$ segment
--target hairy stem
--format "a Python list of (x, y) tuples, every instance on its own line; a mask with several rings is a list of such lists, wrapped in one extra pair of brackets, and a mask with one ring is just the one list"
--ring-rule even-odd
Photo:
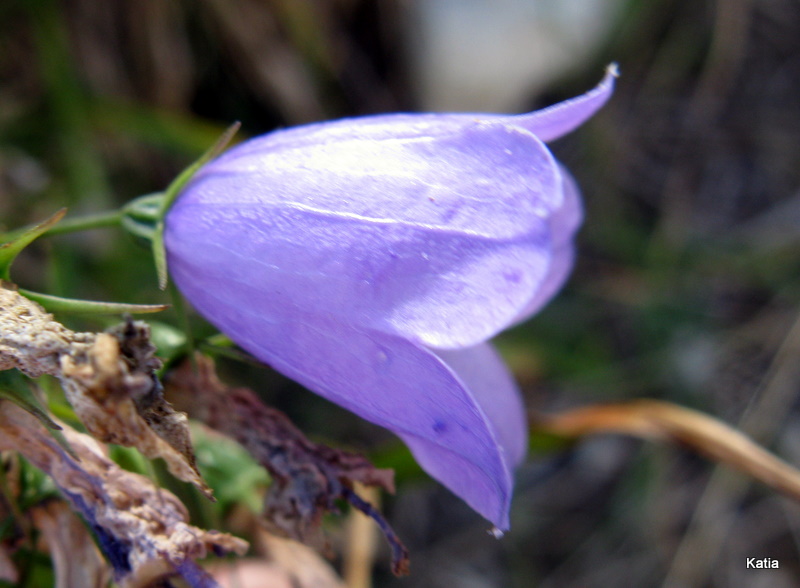
[[(120, 226), (123, 213), (119, 210), (72, 218), (62, 221), (47, 230), (43, 235), (53, 235), (64, 234), (94, 229)], [(13, 241), (32, 227), (24, 227), (5, 233), (0, 233), (0, 243)]]

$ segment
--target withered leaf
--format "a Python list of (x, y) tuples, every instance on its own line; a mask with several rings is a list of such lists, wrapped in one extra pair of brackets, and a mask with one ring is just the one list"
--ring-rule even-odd
[(43, 539), (47, 543), (54, 564), (56, 576), (56, 588), (70, 588), (79, 586), (87, 588), (103, 588), (108, 585), (110, 575), (107, 563), (99, 552), (86, 527), (65, 502), (51, 500), (32, 509), (31, 513), (35, 526), (41, 531)]
[(246, 541), (215, 531), (206, 531), (189, 525), (187, 512), (181, 502), (169, 492), (156, 488), (149, 479), (122, 469), (103, 455), (100, 447), (94, 439), (63, 425), (64, 435), (79, 458), (75, 459), (61, 447), (35, 418), (15, 405), (5, 402), (0, 404), (0, 450), (16, 450), (50, 476), (75, 510), (81, 514), (95, 533), (104, 552), (114, 569), (115, 580), (126, 588), (144, 587), (159, 577), (180, 573), (193, 586), (215, 586), (213, 580), (193, 561), (210, 553), (234, 552), (242, 555), (247, 549)]
[(211, 499), (211, 492), (196, 467), (185, 414), (175, 411), (164, 398), (156, 372), (160, 365), (149, 339), (149, 329), (145, 323), (129, 320), (109, 333), (75, 333), (57, 322), (37, 304), (20, 295), (11, 284), (3, 281), (0, 285), (0, 370), (15, 368), (32, 377), (49, 374), (59, 379), (69, 401), (89, 432), (100, 441), (135, 447), (149, 458), (163, 457), (172, 474), (182, 480), (193, 483)]
[(664, 440), (679, 443), (712, 459), (748, 474), (773, 488), (795, 499), (800, 501), (800, 470), (784, 461), (760, 446), (740, 431), (713, 417), (669, 402), (646, 399), (641, 399), (627, 402), (586, 406), (552, 415), (538, 415), (533, 418), (532, 429), (571, 438), (581, 437), (592, 434), (614, 433), (631, 435), (649, 440)]
[(352, 489), (355, 482), (394, 492), (393, 471), (376, 468), (362, 456), (311, 442), (291, 422), (283, 413), (266, 405), (248, 388), (228, 388), (217, 378), (213, 362), (209, 357), (197, 355), (194, 368), (188, 360), (166, 376), (165, 381), (169, 396), (176, 405), (212, 428), (234, 439), (247, 449), (254, 458), (268, 470), (273, 480), (265, 499), (265, 518), (269, 528), (285, 536), (320, 547), (325, 544), (321, 528), (322, 515), (336, 510), (336, 500), (344, 500), (374, 519), (378, 524), (392, 547), (394, 572), (399, 575), (408, 573), (408, 552), (378, 511), (355, 494)]

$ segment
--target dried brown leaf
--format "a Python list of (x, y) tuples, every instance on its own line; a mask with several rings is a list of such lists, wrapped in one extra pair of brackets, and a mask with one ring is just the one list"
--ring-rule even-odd
[(612, 433), (626, 434), (648, 439), (678, 442), (716, 461), (721, 462), (750, 475), (771, 487), (800, 501), (800, 471), (762, 448), (741, 432), (711, 416), (666, 402), (651, 400), (637, 400), (625, 403), (588, 406), (549, 416), (540, 415), (535, 418), (533, 425), (537, 429), (565, 437), (580, 437), (593, 434)]
[(31, 377), (58, 373), (61, 354), (69, 353), (70, 349), (79, 350), (94, 338), (91, 334), (78, 334), (70, 331), (57, 322), (38, 305), (18, 294), (12, 285), (6, 282), (0, 281), (0, 370), (17, 368)]
[(407, 573), (408, 552), (378, 511), (357, 496), (352, 489), (356, 482), (394, 492), (393, 471), (376, 468), (362, 456), (311, 442), (279, 411), (263, 404), (253, 392), (245, 388), (228, 388), (216, 376), (213, 363), (208, 357), (198, 356), (195, 361), (196, 371), (188, 361), (172, 372), (165, 381), (170, 397), (176, 405), (214, 429), (236, 440), (268, 470), (273, 480), (265, 500), (265, 518), (270, 529), (288, 537), (319, 547), (325, 547), (321, 526), (323, 514), (336, 510), (336, 501), (343, 499), (375, 520), (392, 546), (394, 571), (399, 574)]
[(75, 587), (96, 588), (104, 588), (111, 579), (108, 566), (83, 522), (79, 519), (66, 503), (58, 501), (51, 501), (33, 508), (31, 513), (35, 526), (41, 531), (43, 539), (47, 543), (54, 564), (56, 576), (56, 588), (71, 588)]
[(62, 448), (35, 418), (15, 405), (4, 401), (0, 405), (0, 450), (18, 451), (32, 463), (51, 476), (63, 494), (93, 529), (106, 556), (114, 568), (116, 581), (128, 588), (146, 586), (160, 576), (181, 573), (193, 586), (214, 586), (213, 581), (193, 561), (210, 553), (234, 552), (242, 555), (247, 549), (246, 542), (226, 534), (200, 529), (187, 524), (188, 516), (182, 503), (169, 492), (156, 488), (149, 479), (122, 469), (104, 456), (97, 441), (64, 425), (64, 434), (79, 460), (74, 458)]
[(0, 283), (0, 370), (15, 368), (32, 377), (49, 374), (59, 379), (69, 401), (89, 432), (101, 441), (134, 447), (150, 458), (162, 457), (171, 473), (180, 479), (194, 484), (211, 499), (211, 490), (204, 482), (196, 466), (185, 414), (175, 411), (164, 398), (156, 370), (161, 366), (149, 337), (149, 329), (145, 323), (129, 321), (108, 333), (74, 333), (57, 322), (37, 304), (22, 296), (8, 283)]

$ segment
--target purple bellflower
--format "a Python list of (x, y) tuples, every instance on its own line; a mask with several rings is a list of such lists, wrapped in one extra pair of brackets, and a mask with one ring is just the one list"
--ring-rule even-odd
[(202, 168), (185, 187), (165, 218), (165, 241), (169, 271), (181, 291), (199, 312), (241, 347), (307, 388), (400, 436), (423, 468), (500, 529), (508, 529), (513, 469), (525, 456), (527, 437), (525, 409), (510, 372), (487, 341), (497, 333), (534, 315), (560, 288), (573, 265), (573, 238), (583, 215), (578, 191), (568, 172), (558, 164), (544, 143), (569, 133), (591, 117), (611, 97), (614, 74), (612, 67), (599, 85), (586, 94), (536, 112), (513, 116), (489, 114), (396, 114), (347, 119), (280, 130), (236, 146)]

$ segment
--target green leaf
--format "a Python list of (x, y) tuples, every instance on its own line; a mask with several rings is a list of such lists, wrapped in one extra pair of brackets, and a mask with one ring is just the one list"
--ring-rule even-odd
[(20, 288), (19, 293), (43, 306), (48, 312), (62, 312), (86, 314), (134, 314), (155, 313), (168, 309), (170, 305), (149, 305), (91, 301), (65, 298), (33, 292)]
[(37, 238), (46, 232), (63, 218), (66, 213), (66, 209), (64, 207), (48, 219), (37, 225), (26, 230), (12, 240), (0, 246), (0, 279), (2, 279), (10, 281), (10, 266), (21, 251)]
[(166, 323), (150, 319), (148, 323), (150, 327), (150, 339), (157, 348), (159, 357), (168, 361), (178, 356), (182, 356), (186, 355), (188, 347), (188, 339), (186, 333), (180, 329), (176, 327)]
[(201, 426), (193, 425), (191, 429), (199, 467), (203, 473), (204, 478), (213, 489), (218, 501), (218, 508), (223, 511), (235, 505), (245, 505), (254, 513), (260, 513), (263, 507), (263, 489), (271, 483), (269, 475), (243, 447), (235, 441)]

